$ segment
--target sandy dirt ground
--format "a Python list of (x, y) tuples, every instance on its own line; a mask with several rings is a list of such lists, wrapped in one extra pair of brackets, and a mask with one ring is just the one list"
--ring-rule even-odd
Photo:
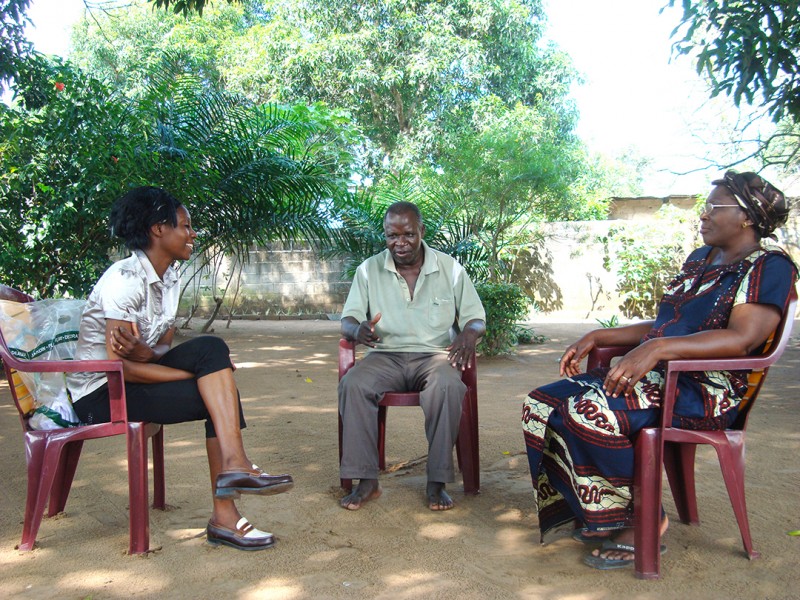
[(557, 360), (565, 346), (592, 323), (534, 323), (535, 331), (548, 337), (546, 344), (522, 347), (516, 356), (479, 360), (480, 443), (482, 490), (478, 496), (464, 496), (460, 480), (449, 486), (457, 507), (445, 513), (430, 512), (423, 501), (426, 447), (419, 408), (394, 408), (389, 411), (387, 451), (388, 473), (382, 477), (383, 497), (352, 513), (338, 506), (336, 367), (338, 323), (327, 321), (238, 321), (229, 330), (217, 323), (217, 334), (228, 341), (239, 369), (236, 374), (249, 426), (244, 433), (249, 455), (268, 471), (292, 473), (297, 483), (291, 493), (270, 497), (244, 497), (239, 508), (258, 527), (277, 534), (276, 548), (252, 554), (206, 544), (204, 530), (211, 509), (202, 423), (175, 425), (166, 428), (166, 470), (168, 511), (150, 511), (152, 553), (145, 556), (127, 556), (128, 517), (124, 441), (117, 438), (86, 443), (65, 514), (43, 520), (34, 552), (16, 551), (21, 534), (26, 486), (25, 461), (20, 428), (5, 380), (0, 385), (0, 598), (222, 598), (247, 599), (364, 598), (503, 599), (733, 598), (786, 599), (799, 597), (800, 537), (789, 537), (787, 531), (800, 529), (800, 379), (800, 345), (796, 335), (781, 362), (773, 370), (752, 417), (748, 434), (747, 481), (750, 522), (760, 560), (747, 561), (713, 451), (703, 447), (698, 453), (698, 489), (702, 526), (692, 527), (678, 523), (668, 490), (665, 505), (674, 522), (664, 539), (669, 551), (663, 556), (661, 581), (636, 581), (632, 569), (600, 573), (581, 564), (587, 548), (565, 536), (541, 546), (519, 420), (521, 399), (528, 390), (557, 378)]

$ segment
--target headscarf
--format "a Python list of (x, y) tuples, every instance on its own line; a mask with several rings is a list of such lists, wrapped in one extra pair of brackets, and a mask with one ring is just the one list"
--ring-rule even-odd
[(733, 196), (737, 202), (746, 213), (761, 237), (777, 238), (772, 232), (785, 223), (789, 213), (789, 206), (784, 194), (754, 172), (737, 173), (733, 171), (727, 171), (722, 179), (713, 181), (712, 185), (725, 187)]

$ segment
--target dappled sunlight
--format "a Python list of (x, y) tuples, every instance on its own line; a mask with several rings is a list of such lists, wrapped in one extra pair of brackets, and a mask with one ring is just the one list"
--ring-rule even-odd
[(255, 348), (251, 351), (266, 352), (283, 352), (296, 351), (300, 349), (295, 346), (284, 346), (274, 345), (272, 346), (263, 346)]
[(237, 369), (246, 369), (264, 367), (268, 367), (267, 363), (259, 362), (240, 362), (242, 363), (237, 362), (236, 365)]
[(290, 600), (297, 598), (305, 597), (303, 588), (287, 578), (270, 578), (261, 580), (252, 584), (255, 589), (248, 591), (241, 592), (238, 597), (242, 600), (272, 600), (270, 599)]
[(323, 563), (330, 563), (341, 559), (352, 553), (354, 549), (348, 548), (338, 548), (336, 549), (326, 550), (314, 553), (305, 558), (307, 562)]
[(392, 574), (384, 578), (386, 596), (393, 598), (420, 598), (426, 596), (435, 597), (439, 596), (448, 588), (456, 589), (459, 584), (455, 581), (447, 582), (442, 580), (441, 576), (437, 573), (423, 572), (410, 572), (406, 571)]
[(172, 448), (191, 447), (196, 445), (196, 443), (188, 440), (176, 440), (178, 441), (165, 442), (165, 448)]
[(506, 508), (501, 513), (496, 515), (495, 518), (499, 523), (521, 523), (524, 517), (523, 512), (516, 508)]
[(527, 528), (517, 527), (502, 527), (497, 532), (495, 536), (495, 540), (500, 549), (511, 553), (515, 553), (519, 552), (520, 548), (526, 548), (530, 544), (531, 530)]
[(529, 585), (521, 588), (518, 594), (518, 598), (558, 598), (558, 600), (600, 600), (608, 597), (607, 590), (600, 590), (591, 592), (572, 594), (565, 594), (562, 589), (557, 586), (549, 585)]
[[(270, 404), (269, 406), (261, 407), (254, 410), (269, 411), (279, 410), (281, 416), (285, 414), (338, 414), (338, 406), (325, 407), (317, 405), (305, 406)], [(246, 418), (251, 418), (247, 413)]]
[(177, 541), (186, 541), (200, 537), (205, 535), (206, 531), (205, 527), (200, 528), (194, 527), (196, 528), (183, 528), (165, 529), (161, 534)]
[(465, 533), (466, 528), (463, 526), (451, 523), (435, 523), (421, 526), (419, 530), (419, 537), (438, 540), (456, 539)]
[(102, 570), (86, 569), (84, 570), (77, 570), (64, 576), (57, 581), (56, 587), (59, 591), (59, 596), (65, 596), (70, 589), (77, 597), (83, 598), (95, 595), (104, 597), (108, 594), (110, 586), (116, 589), (123, 587), (130, 590), (137, 590), (140, 594), (145, 592), (151, 596), (167, 592), (173, 582), (172, 577), (162, 577), (155, 569), (148, 572), (146, 579), (142, 578), (141, 573), (136, 570)]

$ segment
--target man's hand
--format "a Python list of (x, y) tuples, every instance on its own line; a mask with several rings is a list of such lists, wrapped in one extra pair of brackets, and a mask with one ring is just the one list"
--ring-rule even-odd
[(374, 348), (376, 343), (380, 343), (381, 337), (375, 334), (375, 326), (381, 318), (381, 313), (377, 313), (371, 320), (366, 320), (360, 323), (354, 337), (357, 344), (362, 344)]
[(451, 345), (447, 347), (448, 353), (448, 360), (453, 367), (460, 371), (465, 371), (470, 362), (472, 357), (475, 353), (476, 344), (479, 336), (471, 329), (466, 329), (458, 334)]

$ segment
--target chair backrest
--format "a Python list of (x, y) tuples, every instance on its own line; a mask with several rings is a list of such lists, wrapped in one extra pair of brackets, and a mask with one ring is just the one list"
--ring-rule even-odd
[[(29, 429), (27, 421), (35, 408), (35, 400), (30, 392), (23, 382), (17, 370), (10, 367), (10, 352), (0, 328), (0, 360), (3, 364), (4, 369), (11, 391), (12, 398), (18, 411), (23, 430), (27, 431)], [(0, 300), (24, 303), (33, 301), (33, 297), (13, 288), (0, 284)]]
[(787, 307), (778, 326), (765, 344), (761, 357), (769, 361), (768, 365), (762, 368), (753, 368), (748, 375), (748, 389), (740, 403), (737, 417), (731, 427), (733, 429), (745, 429), (749, 414), (764, 383), (769, 367), (778, 360), (787, 346), (792, 332), (798, 298), (797, 290), (792, 287)]
[(23, 303), (26, 302), (30, 302), (35, 299), (31, 296), (18, 290), (2, 284), (0, 284), (0, 300), (6, 300)]

